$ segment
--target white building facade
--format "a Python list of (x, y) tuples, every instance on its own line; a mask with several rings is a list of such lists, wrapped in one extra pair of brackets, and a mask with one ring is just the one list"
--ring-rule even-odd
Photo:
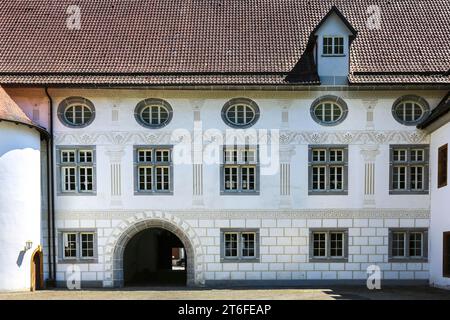
[[(92, 74), (80, 76), (55, 73), (36, 78), (26, 75), (0, 75), (0, 84), (34, 124), (51, 135), (34, 149), (43, 153), (40, 160), (41, 186), (34, 189), (40, 196), (40, 226), (31, 240), (43, 255), (42, 279), (63, 288), (79, 284), (83, 287), (117, 287), (158, 283), (171, 284), (174, 277), (181, 279), (177, 284), (195, 286), (349, 284), (364, 284), (373, 270), (379, 270), (382, 281), (394, 283), (429, 283), (448, 287), (448, 277), (445, 273), (445, 241), (450, 221), (445, 212), (445, 189), (437, 188), (437, 149), (449, 139), (448, 122), (433, 133), (419, 127), (442, 102), (450, 88), (450, 76), (441, 73), (419, 81), (406, 79), (407, 75), (367, 75), (354, 72), (360, 43), (368, 32), (354, 16), (345, 17), (350, 8), (324, 6), (313, 22), (304, 41), (302, 58), (289, 67), (294, 72), (286, 74), (256, 75), (255, 84), (248, 74), (234, 74), (227, 80), (183, 80), (184, 75), (174, 76), (171, 84), (132, 84), (146, 75), (119, 75), (120, 85), (114, 77)], [(11, 255), (0, 262), (0, 290), (28, 289), (29, 277), (23, 284), (12, 286), (2, 279), (10, 276), (11, 258), (16, 251), (14, 243)], [(169, 249), (183, 247), (185, 253), (184, 272), (167, 263)], [(13, 231), (32, 221), (24, 217), (17, 223), (5, 218), (3, 226)], [(10, 214), (6, 205), (0, 205), (2, 217)], [(29, 266), (23, 266), (20, 274), (30, 274)], [(6, 194), (11, 206), (19, 200)], [(243, 83), (234, 83), (234, 76), (245, 78)], [(162, 75), (153, 75), (144, 81), (152, 81)], [(2, 137), (10, 132), (0, 127)], [(8, 160), (0, 155), (0, 166)], [(303, 74), (310, 65), (313, 71)], [(1, 150), (7, 145), (2, 138)]]

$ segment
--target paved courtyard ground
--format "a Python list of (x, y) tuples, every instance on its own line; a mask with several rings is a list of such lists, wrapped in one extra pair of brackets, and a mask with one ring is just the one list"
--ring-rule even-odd
[(417, 299), (436, 300), (450, 300), (450, 291), (422, 286), (385, 287), (380, 290), (369, 290), (364, 287), (347, 287), (303, 288), (247, 288), (225, 289), (197, 289), (173, 287), (167, 288), (129, 288), (113, 290), (93, 289), (88, 290), (72, 291), (60, 289), (28, 292), (0, 293), (0, 300), (103, 300), (107, 299), (128, 300), (168, 300), (212, 300), (216, 299), (231, 300), (246, 300), (250, 299), (261, 300), (369, 300), (373, 299), (380, 300), (413, 300)]

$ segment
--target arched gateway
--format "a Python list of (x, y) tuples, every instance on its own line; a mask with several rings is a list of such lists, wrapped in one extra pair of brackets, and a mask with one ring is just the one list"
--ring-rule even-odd
[(145, 212), (128, 219), (119, 225), (112, 233), (108, 241), (105, 252), (105, 274), (104, 287), (122, 287), (124, 284), (124, 255), (127, 245), (131, 239), (143, 230), (156, 228), (167, 230), (176, 236), (182, 243), (186, 253), (187, 283), (188, 286), (199, 286), (204, 285), (203, 255), (200, 241), (194, 230), (188, 224), (177, 217), (172, 215), (160, 212)]

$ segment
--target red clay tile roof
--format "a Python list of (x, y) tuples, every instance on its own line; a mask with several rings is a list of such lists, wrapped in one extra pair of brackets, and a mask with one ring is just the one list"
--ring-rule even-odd
[[(360, 83), (375, 81), (410, 82), (432, 81), (435, 77), (447, 85), (450, 81), (444, 74), (450, 69), (450, 6), (447, 0), (169, 0), (0, 0), (0, 84), (21, 83), (27, 79), (36, 84), (50, 82), (82, 84), (90, 77), (94, 83), (107, 84), (111, 81), (140, 84), (154, 83), (171, 84), (195, 83), (240, 84), (252, 83), (283, 84), (282, 77), (289, 73), (304, 53), (310, 34), (334, 4), (358, 33), (351, 47), (351, 82)], [(81, 30), (71, 30), (66, 27), (67, 7), (75, 4), (81, 7)], [(366, 25), (369, 5), (378, 5), (381, 10), (381, 29), (370, 30)], [(372, 74), (367, 79), (361, 74)]]
[(3, 120), (30, 125), (34, 125), (33, 123), (26, 115), (19, 106), (15, 103), (0, 85), (0, 120)]

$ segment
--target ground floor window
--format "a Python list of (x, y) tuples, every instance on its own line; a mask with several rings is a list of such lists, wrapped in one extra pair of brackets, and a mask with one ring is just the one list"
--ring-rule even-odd
[(449, 232), (445, 232), (443, 235), (443, 276), (446, 277), (450, 277), (450, 230)]
[(340, 261), (347, 261), (348, 243), (348, 230), (344, 229), (310, 229), (310, 261), (316, 262), (333, 260)]
[(72, 260), (85, 261), (90, 261), (96, 258), (96, 234), (95, 230), (86, 230), (80, 231), (69, 230), (65, 231), (59, 231), (60, 244), (60, 248), (59, 252), (60, 254), (61, 260), (74, 261)]
[(389, 261), (404, 260), (427, 260), (428, 251), (427, 249), (428, 237), (428, 233), (426, 229), (419, 229), (415, 228), (409, 229), (401, 229), (393, 228), (389, 230)]
[(253, 261), (259, 259), (259, 229), (221, 229), (221, 261)]

